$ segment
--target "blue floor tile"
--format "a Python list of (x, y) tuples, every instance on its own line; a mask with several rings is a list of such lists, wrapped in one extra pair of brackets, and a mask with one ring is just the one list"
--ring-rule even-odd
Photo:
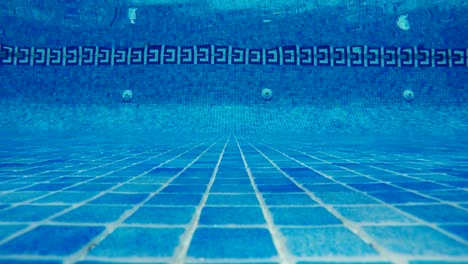
[(461, 209), (448, 205), (408, 205), (406, 206), (398, 206), (398, 208), (415, 216), (430, 222), (441, 223), (468, 223), (468, 211)]
[(116, 206), (88, 205), (84, 205), (68, 212), (51, 220), (56, 222), (83, 223), (107, 223), (112, 222), (118, 220), (123, 213), (132, 207), (126, 206)]
[(103, 184), (84, 183), (67, 189), (67, 191), (77, 191), (84, 192), (88, 191), (93, 192), (99, 192), (107, 190), (115, 186), (114, 184), (107, 184), (101, 183)]
[(281, 194), (277, 194), (266, 193), (262, 194), (263, 199), (264, 197), (265, 202), (268, 206), (291, 205), (316, 205), (317, 203), (305, 193), (288, 193), (287, 195)]
[(121, 186), (114, 190), (114, 192), (134, 193), (151, 193), (157, 191), (163, 185), (159, 184), (125, 184)]
[(0, 195), (0, 204), (4, 204), (17, 203), (24, 202), (30, 200), (31, 200), (40, 196), (43, 196), (48, 194), (48, 192), (41, 192), (35, 191), (31, 192), (27, 191), (29, 192), (16, 192)]
[(327, 204), (375, 204), (379, 203), (379, 202), (372, 198), (360, 193), (354, 192), (320, 192), (316, 194), (317, 197)]
[(89, 242), (103, 231), (105, 227), (89, 226), (58, 226), (47, 225), (43, 226), (40, 226), (7, 242), (0, 247), (0, 255), (19, 254), (42, 255), (52, 255), (65, 256), (73, 253), (84, 247)]
[(416, 221), (391, 208), (383, 206), (360, 206), (358, 207), (334, 207), (338, 212), (346, 218), (350, 220), (355, 222), (366, 223), (412, 223)]
[(467, 246), (460, 243), (442, 234), (435, 230), (425, 226), (368, 226), (363, 228), (375, 241), (388, 250), (400, 254), (407, 254), (413, 256), (464, 256), (468, 257)]
[(204, 207), (202, 211), (200, 219), (199, 224), (204, 225), (223, 225), (236, 224), (240, 225), (259, 224), (266, 224), (260, 207), (213, 207)]
[(42, 206), (24, 205), (20, 205), (20, 206), (9, 208), (0, 212), (0, 222), (24, 222), (39, 221), (47, 218), (67, 208), (67, 206)]
[(258, 199), (257, 198), (255, 194), (210, 194), (208, 197), (206, 204), (209, 205), (245, 205), (249, 206), (254, 205), (259, 205)]
[(1, 240), (26, 227), (26, 225), (15, 224), (13, 225), (10, 224), (6, 225), (0, 225), (0, 240)]
[(467, 225), (466, 222), (462, 225), (441, 225), (440, 227), (445, 230), (462, 238), (468, 241), (468, 223)]
[(303, 186), (309, 190), (309, 191), (314, 192), (352, 192), (354, 191), (342, 185), (336, 184), (321, 184), (311, 185), (307, 184)]
[(202, 194), (157, 194), (149, 200), (146, 204), (151, 205), (172, 205), (191, 206), (191, 205), (195, 206), (199, 204), (202, 198)]
[(281, 228), (280, 231), (285, 238), (287, 248), (294, 256), (301, 257), (328, 257), (333, 256), (346, 257), (369, 256), (377, 256), (378, 254), (371, 246), (363, 241), (356, 235), (354, 233), (343, 227), (324, 227), (320, 228)]
[(125, 220), (125, 223), (134, 224), (159, 224), (178, 225), (176, 224), (184, 225), (190, 222), (195, 211), (195, 207), (162, 207), (146, 206), (142, 206), (138, 210)]
[(211, 189), (210, 192), (213, 193), (254, 193), (254, 191), (253, 187), (249, 184), (213, 184)]
[(431, 190), (446, 189), (450, 189), (450, 187), (430, 182), (418, 181), (420, 182), (405, 182), (397, 183), (395, 184), (401, 187), (413, 190)]
[(120, 257), (137, 257), (141, 258), (148, 257), (168, 257), (172, 256), (181, 236), (185, 230), (181, 228), (149, 228), (127, 227), (120, 227), (115, 230), (94, 248), (89, 253), (90, 256), (96, 256), (113, 258)]
[(56, 261), (38, 260), (23, 260), (5, 259), (1, 259), (0, 262), (0, 264), (62, 264), (62, 261)]
[(395, 192), (391, 191), (393, 192), (376, 192), (370, 193), (370, 195), (387, 203), (394, 204), (415, 203), (428, 203), (437, 202), (436, 200), (423, 197), (423, 196), (408, 192), (403, 191), (397, 192)]
[(190, 257), (210, 259), (229, 258), (233, 259), (240, 258), (254, 258), (258, 259), (265, 258), (269, 258), (277, 256), (276, 250), (271, 237), (267, 229), (257, 228), (245, 228), (241, 229), (227, 228), (198, 228), (195, 233), (187, 255)]
[(171, 185), (173, 184), (169, 185), (162, 190), (162, 193), (199, 193), (203, 194), (206, 191), (207, 185)]
[(59, 203), (72, 204), (81, 202), (85, 200), (89, 199), (98, 194), (97, 192), (57, 192), (40, 199), (34, 201), (34, 203)]
[(43, 183), (41, 184), (37, 184), (27, 188), (22, 189), (22, 191), (57, 191), (68, 187), (72, 185), (72, 183)]
[(134, 194), (112, 193), (108, 193), (96, 199), (89, 202), (91, 204), (104, 204), (125, 205), (132, 205), (137, 204), (141, 202), (146, 198), (148, 197), (148, 194), (144, 193)]
[(325, 209), (321, 207), (270, 207), (269, 209), (273, 217), (273, 220), (276, 225), (301, 225), (305, 226), (312, 225), (330, 225), (341, 224), (341, 221), (335, 217)]
[(290, 184), (286, 185), (258, 185), (257, 187), (260, 193), (303, 193), (304, 191), (296, 185), (294, 184)]
[(400, 188), (395, 187), (388, 184), (382, 183), (369, 183), (363, 184), (365, 183), (362, 183), (358, 184), (350, 184), (348, 185), (358, 190), (365, 192), (370, 192), (389, 191), (402, 191), (402, 189)]

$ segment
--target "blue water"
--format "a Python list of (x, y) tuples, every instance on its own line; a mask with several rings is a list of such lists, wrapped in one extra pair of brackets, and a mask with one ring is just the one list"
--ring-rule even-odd
[[(324, 1), (271, 4), (271, 9), (217, 9), (216, 0), (164, 5), (139, 6), (135, 25), (126, 18), (128, 5), (115, 1), (115, 6), (94, 1), (61, 1), (56, 3), (8, 0), (0, 5), (0, 207), (0, 264), (73, 263), (87, 264), (144, 263), (254, 263), (441, 264), (468, 263), (468, 36), (466, 7), (454, 0), (451, 6), (434, 3), (414, 7), (410, 1), (380, 4), (358, 1), (336, 6)], [(408, 14), (411, 30), (404, 31), (395, 24), (399, 16)], [(273, 92), (272, 100), (264, 100), (260, 94), (265, 87)], [(132, 90), (134, 97), (128, 102), (121, 97), (124, 90)], [(405, 100), (403, 91), (412, 90), (415, 99)]]

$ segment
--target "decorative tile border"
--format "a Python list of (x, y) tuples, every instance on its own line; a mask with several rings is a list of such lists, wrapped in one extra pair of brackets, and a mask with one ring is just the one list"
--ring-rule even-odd
[(95, 46), (71, 46), (58, 48), (20, 47), (0, 44), (0, 65), (90, 65), (178, 64), (217, 64), (290, 65), (317, 66), (378, 67), (468, 67), (468, 48), (440, 49), (429, 49), (417, 47), (387, 47), (353, 46), (340, 47), (322, 46), (303, 47), (294, 45), (265, 49), (243, 48), (209, 44), (192, 46), (153, 45), (137, 48), (111, 48)]

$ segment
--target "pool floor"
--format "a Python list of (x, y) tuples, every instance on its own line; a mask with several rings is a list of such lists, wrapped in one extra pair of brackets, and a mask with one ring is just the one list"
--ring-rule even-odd
[(0, 263), (266, 263), (468, 263), (468, 145), (465, 139), (385, 136), (365, 137), (335, 136), (330, 137), (263, 135), (159, 135), (155, 133), (132, 135), (78, 135), (62, 132), (32, 135), (4, 133), (0, 145)]

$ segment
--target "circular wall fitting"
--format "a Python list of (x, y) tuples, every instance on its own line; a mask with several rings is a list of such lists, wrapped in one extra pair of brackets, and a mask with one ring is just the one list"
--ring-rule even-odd
[(404, 97), (406, 101), (412, 101), (414, 98), (414, 93), (413, 91), (408, 89), (409, 90), (405, 90), (403, 93), (403, 97)]
[(131, 99), (132, 101), (133, 96), (133, 92), (130, 90), (126, 90), (122, 92), (122, 97), (124, 101), (129, 102)]
[(271, 100), (272, 96), (273, 95), (271, 90), (266, 88), (262, 90), (262, 96), (264, 100)]

